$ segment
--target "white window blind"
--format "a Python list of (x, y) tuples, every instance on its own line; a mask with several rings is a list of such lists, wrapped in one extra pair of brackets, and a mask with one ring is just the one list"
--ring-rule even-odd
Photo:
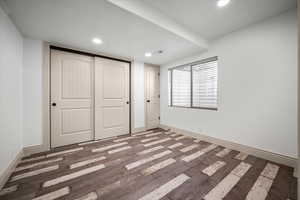
[(169, 106), (174, 106), (196, 108), (210, 109), (217, 110), (218, 104), (218, 64), (217, 57), (213, 57), (193, 63), (187, 64), (182, 66), (169, 69), (168, 74), (168, 93), (169, 101), (168, 99)]
[(189, 66), (181, 66), (183, 67), (179, 67), (172, 70), (172, 104), (173, 106), (190, 107), (191, 105), (191, 67)]
[(213, 61), (204, 63), (200, 64), (194, 65), (192, 67), (193, 80), (192, 84), (193, 90), (193, 99), (192, 103), (193, 103), (192, 107), (209, 108), (217, 108), (217, 91), (218, 87), (217, 82), (217, 61)]

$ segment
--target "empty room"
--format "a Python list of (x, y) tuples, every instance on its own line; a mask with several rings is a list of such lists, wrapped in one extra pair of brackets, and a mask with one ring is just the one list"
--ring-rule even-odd
[(300, 89), (298, 60), (299, 52), (298, 9), (296, 0), (0, 0), (0, 200), (297, 200), (299, 189), (300, 163), (298, 158), (299, 144)]

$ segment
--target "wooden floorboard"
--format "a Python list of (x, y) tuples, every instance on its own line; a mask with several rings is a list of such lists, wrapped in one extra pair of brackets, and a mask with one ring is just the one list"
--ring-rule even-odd
[[(146, 132), (142, 132), (131, 137), (127, 135), (96, 141), (59, 147), (47, 152), (40, 153), (23, 158), (0, 193), (0, 200), (55, 199), (102, 199), (109, 200), (113, 199), (128, 200), (159, 200), (203, 200), (214, 195), (206, 196), (218, 186), (218, 195), (224, 189), (224, 200), (239, 200), (246, 199), (251, 190), (260, 191), (256, 183), (266, 166), (276, 166), (280, 167), (274, 179), (268, 181), (272, 184), (266, 195), (257, 196), (256, 199), (277, 200), (297, 200), (297, 180), (293, 176), (292, 168), (278, 164), (236, 151), (225, 150), (223, 146), (215, 146), (210, 143), (183, 136), (179, 133), (170, 133), (160, 129), (156, 129)], [(236, 178), (233, 172), (235, 168), (244, 163), (251, 166), (243, 176)], [(233, 186), (226, 189), (226, 185), (220, 183), (229, 176), (238, 180)], [(168, 148), (177, 143), (182, 143), (174, 148)], [(207, 147), (213, 147), (207, 151)], [(229, 184), (231, 179), (227, 178)], [(23, 178), (24, 174), (28, 176)], [(137, 165), (131, 163), (138, 163)]]

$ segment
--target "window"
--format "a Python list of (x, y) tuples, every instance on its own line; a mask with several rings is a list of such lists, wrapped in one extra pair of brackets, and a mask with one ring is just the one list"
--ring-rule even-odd
[(191, 70), (190, 66), (182, 66), (184, 67), (179, 67), (172, 70), (172, 104), (173, 106), (190, 107), (191, 105), (191, 97), (190, 93), (191, 89)]
[(210, 109), (217, 110), (218, 98), (218, 84), (217, 80), (218, 68), (217, 57), (211, 58), (169, 69), (168, 74), (168, 78), (169, 82), (168, 86), (169, 106), (181, 107)]

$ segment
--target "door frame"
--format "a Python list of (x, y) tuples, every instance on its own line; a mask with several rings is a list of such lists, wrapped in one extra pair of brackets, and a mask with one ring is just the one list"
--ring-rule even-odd
[(112, 57), (109, 55), (100, 54), (96, 52), (89, 52), (82, 50), (70, 47), (65, 47), (61, 45), (44, 42), (43, 45), (43, 50), (42, 55), (43, 59), (42, 74), (42, 144), (35, 145), (23, 148), (24, 155), (28, 155), (41, 152), (51, 150), (51, 114), (50, 109), (51, 109), (50, 105), (51, 97), (51, 61), (50, 63), (51, 57), (51, 49), (59, 50), (67, 52), (90, 56), (95, 57), (99, 57), (113, 60), (128, 63), (129, 65), (129, 102), (130, 100), (129, 109), (129, 134), (133, 133), (132, 132), (132, 110), (133, 106), (132, 97), (133, 93), (132, 92), (132, 71), (131, 69), (132, 61), (128, 59), (124, 58), (120, 58)]

